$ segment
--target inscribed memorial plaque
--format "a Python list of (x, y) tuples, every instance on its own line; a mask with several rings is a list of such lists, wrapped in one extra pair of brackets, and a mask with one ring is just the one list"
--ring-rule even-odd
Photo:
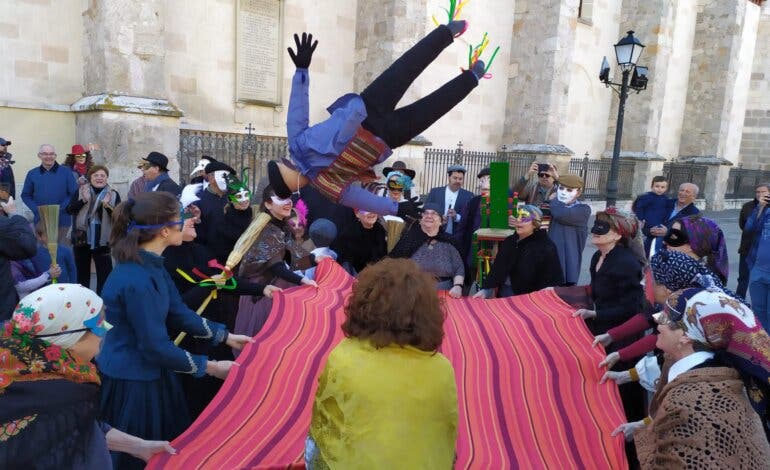
[(281, 104), (281, 89), (282, 41), (282, 9), (281, 0), (237, 0), (236, 53), (236, 100), (241, 101), (254, 102), (275, 105)]

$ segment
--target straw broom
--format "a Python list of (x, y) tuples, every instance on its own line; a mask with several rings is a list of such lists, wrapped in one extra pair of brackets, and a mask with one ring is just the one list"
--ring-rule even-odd
[[(59, 217), (60, 205), (43, 205), (38, 207), (39, 215), (45, 226), (45, 231), (47, 239), (47, 246), (52, 262), (52, 266), (57, 266), (58, 235)], [(57, 279), (53, 277), (52, 283), (57, 283)]]
[[(243, 233), (236, 242), (226, 261), (225, 266), (227, 270), (231, 271), (238, 265), (260, 234), (271, 218), (268, 213), (260, 212)], [(216, 297), (217, 289), (213, 289), (211, 292), (196, 311), (197, 315), (201, 315), (212, 299)], [(181, 332), (174, 341), (174, 345), (179, 345), (186, 335), (186, 332)], [(226, 271), (223, 271), (222, 275), (226, 275)]]
[(393, 219), (385, 219), (387, 234), (387, 252), (390, 253), (400, 239), (404, 228), (405, 222)]

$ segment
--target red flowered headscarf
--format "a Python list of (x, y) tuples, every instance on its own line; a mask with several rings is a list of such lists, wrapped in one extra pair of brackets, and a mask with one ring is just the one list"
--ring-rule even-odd
[[(101, 327), (97, 325), (103, 301), (94, 292), (76, 284), (52, 284), (30, 294), (19, 302), (10, 320), (4, 323), (0, 332), (0, 393), (14, 381), (21, 381), (55, 379), (65, 379), (80, 383), (92, 382), (99, 384), (99, 377), (95, 366), (90, 362), (82, 362), (68, 352), (68, 348), (75, 344), (85, 333), (84, 328), (94, 331)], [(77, 331), (73, 333), (52, 336), (43, 336), (68, 331)]]

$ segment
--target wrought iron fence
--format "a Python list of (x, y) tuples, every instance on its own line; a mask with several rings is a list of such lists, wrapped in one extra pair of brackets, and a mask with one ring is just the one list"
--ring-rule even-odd
[(203, 155), (210, 156), (231, 166), (240, 174), (242, 168), (249, 168), (249, 185), (252, 191), (256, 193), (260, 180), (266, 176), (267, 161), (279, 159), (287, 155), (287, 139), (283, 137), (270, 137), (251, 134), (249, 125), (249, 133), (245, 134), (188, 130), (180, 130), (180, 143), (178, 157), (180, 168), (180, 180), (182, 184), (190, 180), (190, 173)]
[(738, 167), (734, 167), (730, 169), (725, 197), (727, 199), (731, 199), (754, 198), (757, 185), (770, 182), (770, 171), (764, 171), (756, 169), (749, 169)]
[(455, 149), (426, 148), (424, 155), (425, 161), (423, 180), (425, 195), (430, 188), (446, 185), (447, 181), (447, 169), (450, 165), (457, 164), (463, 165), (467, 171), (463, 186), (467, 190), (475, 193), (477, 181), (475, 177), (481, 169), (488, 166), (493, 162), (508, 162), (510, 166), (509, 173), (509, 186), (513, 187), (520, 177), (525, 175), (529, 167), (535, 159), (534, 155), (506, 151), (505, 146), (499, 151), (493, 152), (468, 151), (463, 149), (461, 141)]
[[(591, 159), (587, 157), (581, 158), (574, 158), (570, 160), (569, 171), (571, 173), (580, 175), (584, 181), (583, 199), (591, 200), (600, 200), (606, 198), (607, 183), (611, 165), (611, 159)], [(633, 161), (628, 161), (620, 159), (619, 164), (618, 187), (618, 199), (629, 199), (633, 196), (632, 191), (634, 177), (635, 165)]]
[(706, 182), (706, 178), (708, 165), (680, 162), (666, 162), (663, 167), (663, 173), (669, 184), (668, 192), (670, 196), (675, 197), (679, 187), (683, 183), (693, 183), (699, 187), (699, 198), (705, 198)]

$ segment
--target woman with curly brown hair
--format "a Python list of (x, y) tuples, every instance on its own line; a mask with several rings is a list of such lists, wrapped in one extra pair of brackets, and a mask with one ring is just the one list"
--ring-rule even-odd
[(454, 461), (458, 411), (456, 387), (453, 368), (447, 359), (437, 351), (443, 339), (444, 312), (435, 293), (434, 279), (410, 259), (385, 259), (362, 270), (345, 307), (346, 320), (341, 327), (346, 337), (331, 352), (319, 380), (305, 455), (307, 468), (451, 468)]

